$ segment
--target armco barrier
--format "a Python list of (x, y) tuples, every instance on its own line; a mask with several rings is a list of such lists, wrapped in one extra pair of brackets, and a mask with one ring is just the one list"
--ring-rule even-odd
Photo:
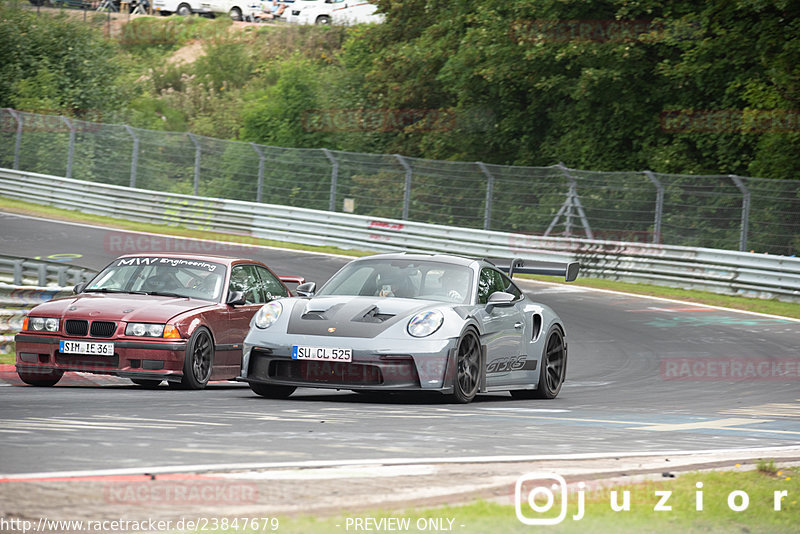
[(92, 270), (56, 262), (6, 256), (0, 256), (0, 282), (10, 283), (16, 285), (30, 284), (41, 287), (54, 285), (59, 287), (63, 286), (74, 285), (90, 278), (96, 273)]
[(14, 338), (14, 334), (20, 330), (24, 319), (30, 309), (39, 304), (60, 296), (66, 296), (72, 292), (72, 288), (64, 287), (46, 287), (24, 286), (0, 283), (0, 353), (6, 353), (11, 352), (11, 348)]
[(374, 251), (438, 251), (480, 257), (553, 261), (581, 261), (583, 276), (649, 283), (800, 302), (800, 258), (746, 253), (722, 250), (569, 238), (546, 237), (461, 228), (275, 205), (156, 192), (4, 169), (0, 169), (0, 195), (58, 207), (131, 220), (201, 229), (302, 244)]

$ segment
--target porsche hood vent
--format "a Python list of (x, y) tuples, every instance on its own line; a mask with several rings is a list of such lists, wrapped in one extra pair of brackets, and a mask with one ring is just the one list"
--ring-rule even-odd
[(343, 302), (317, 302), (313, 300), (294, 306), (289, 322), (287, 334), (319, 335), (341, 337), (371, 338), (376, 336), (406, 315), (381, 311), (381, 305), (369, 299), (354, 299)]

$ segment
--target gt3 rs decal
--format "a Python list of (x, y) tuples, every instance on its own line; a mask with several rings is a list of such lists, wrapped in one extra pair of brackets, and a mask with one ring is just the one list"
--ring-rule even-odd
[(528, 361), (525, 355), (521, 355), (519, 356), (498, 358), (492, 361), (487, 364), (486, 373), (489, 374), (523, 370), (535, 370), (537, 366), (537, 360), (532, 360)]

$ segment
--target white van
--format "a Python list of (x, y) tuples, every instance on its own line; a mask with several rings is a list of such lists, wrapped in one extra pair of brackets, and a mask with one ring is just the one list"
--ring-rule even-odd
[(254, 20), (256, 14), (261, 13), (264, 5), (261, 0), (204, 0), (209, 6), (212, 11), (219, 14), (225, 14), (229, 15), (231, 19), (238, 21), (249, 20)]
[(183, 16), (187, 16), (194, 13), (203, 14), (209, 14), (213, 12), (208, 0), (153, 0), (153, 6), (154, 12), (164, 15), (168, 15), (174, 13)]
[[(376, 13), (378, 6), (365, 2), (350, 0), (323, 0), (315, 2), (307, 2), (301, 1), (295, 2), (295, 6), (303, 5), (296, 16), (298, 24), (329, 24), (346, 25), (364, 23), (380, 23), (384, 21), (385, 15)], [(298, 8), (292, 7), (293, 11)], [(306, 2), (310, 5), (305, 6)]]
[(154, 10), (163, 15), (167, 15), (173, 13), (184, 16), (195, 14), (227, 14), (234, 20), (254, 20), (256, 14), (261, 13), (264, 5), (261, 0), (153, 0)]

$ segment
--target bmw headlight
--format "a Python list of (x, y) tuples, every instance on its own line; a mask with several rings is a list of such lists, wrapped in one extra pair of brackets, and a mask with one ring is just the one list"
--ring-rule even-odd
[(37, 331), (58, 332), (59, 328), (59, 319), (55, 318), (29, 317), (24, 320), (23, 327), (24, 330)]
[(420, 312), (411, 318), (407, 326), (407, 330), (409, 334), (415, 337), (425, 337), (430, 335), (437, 331), (442, 324), (444, 319), (443, 315), (439, 310)]
[(254, 322), (255, 326), (261, 329), (265, 329), (269, 327), (274, 323), (275, 323), (282, 313), (282, 305), (277, 301), (272, 301), (261, 307), (254, 317)]
[(144, 337), (162, 337), (164, 333), (165, 324), (135, 323), (129, 323), (126, 327), (125, 333), (127, 336)]

